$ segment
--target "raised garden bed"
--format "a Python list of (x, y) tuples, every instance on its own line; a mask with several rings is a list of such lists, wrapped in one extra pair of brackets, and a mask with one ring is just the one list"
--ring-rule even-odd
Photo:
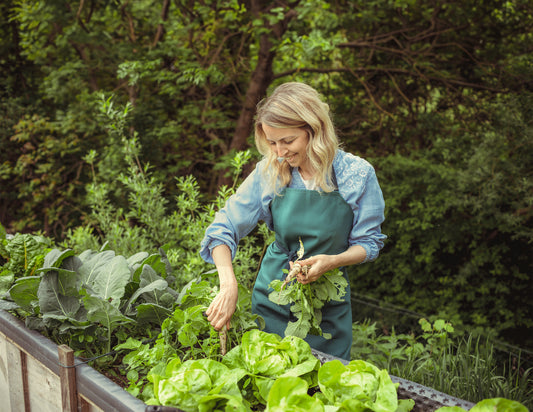
[[(86, 364), (81, 363), (72, 356), (72, 351), (64, 345), (60, 347), (36, 331), (27, 329), (24, 323), (6, 311), (0, 310), (0, 397), (3, 401), (2, 410), (17, 412), (22, 411), (55, 412), (61, 410), (66, 412), (75, 411), (147, 411), (164, 411), (161, 407), (148, 406), (105, 376)], [(392, 376), (393, 382), (399, 383), (398, 396), (403, 399), (412, 399), (416, 402), (413, 411), (433, 411), (443, 406), (458, 406), (468, 410), (473, 404), (406, 380)], [(314, 355), (322, 362), (337, 359), (321, 352), (313, 351)], [(169, 411), (178, 410), (173, 408), (164, 408)]]
[[(52, 412), (63, 411), (67, 412), (80, 410), (89, 412), (104, 411), (144, 411), (146, 407), (145, 403), (134, 397), (108, 378), (86, 364), (80, 364), (74, 368), (62, 366), (59, 357), (60, 348), (50, 340), (37, 332), (26, 328), (24, 323), (7, 312), (0, 309), (0, 397), (3, 401), (2, 410), (16, 412), (25, 411)], [(68, 349), (62, 348), (66, 352), (68, 357)]]

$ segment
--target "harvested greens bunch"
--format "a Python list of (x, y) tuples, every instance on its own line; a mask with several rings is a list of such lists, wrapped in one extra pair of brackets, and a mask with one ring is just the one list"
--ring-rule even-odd
[(290, 305), (290, 309), (296, 320), (288, 322), (285, 332), (285, 336), (295, 336), (303, 339), (309, 334), (321, 336), (330, 340), (331, 335), (323, 332), (320, 326), (322, 319), (322, 308), (330, 301), (343, 301), (348, 283), (341, 271), (337, 269), (327, 272), (314, 282), (305, 285), (295, 280), (298, 273), (306, 273), (306, 266), (302, 267), (298, 262), (303, 256), (305, 249), (300, 239), (300, 248), (297, 253), (298, 258), (294, 263), (291, 271), (284, 270), (287, 275), (285, 281), (279, 280), (272, 281), (269, 286), (275, 290), (269, 294), (269, 300), (280, 305)]

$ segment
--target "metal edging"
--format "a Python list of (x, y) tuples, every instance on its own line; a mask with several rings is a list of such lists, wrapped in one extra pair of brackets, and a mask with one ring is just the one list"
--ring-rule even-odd
[[(105, 376), (86, 364), (81, 364), (76, 367), (77, 392), (104, 411), (134, 411), (144, 412), (147, 405), (143, 402), (129, 393)], [(59, 376), (60, 366), (58, 352), (58, 346), (50, 340), (36, 331), (28, 329), (21, 320), (0, 308), (0, 332), (5, 334), (7, 338), (23, 351), (38, 361), (55, 374)]]

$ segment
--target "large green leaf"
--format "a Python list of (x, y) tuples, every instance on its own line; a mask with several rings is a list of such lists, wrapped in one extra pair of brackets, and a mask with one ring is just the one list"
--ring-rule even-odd
[(125, 314), (130, 314), (133, 305), (138, 297), (142, 294), (152, 292), (156, 290), (165, 290), (168, 286), (167, 282), (163, 279), (158, 279), (136, 290), (129, 300), (125, 310)]
[(40, 271), (46, 270), (51, 268), (53, 269), (61, 267), (64, 260), (70, 257), (75, 255), (75, 252), (71, 249), (62, 250), (56, 249), (52, 249), (45, 257), (43, 265)]
[(31, 313), (35, 313), (35, 307), (38, 305), (39, 301), (37, 293), (41, 279), (41, 276), (32, 276), (28, 277), (24, 277), (17, 279), (15, 283), (9, 291), (9, 294), (15, 303), (21, 308)]
[(172, 310), (168, 308), (158, 305), (151, 303), (142, 303), (136, 307), (137, 315), (137, 321), (139, 324), (148, 323), (153, 323), (159, 326), (166, 318), (172, 314)]
[(326, 409), (320, 400), (314, 397), (308, 396), (308, 385), (306, 381), (298, 377), (283, 377), (276, 380), (269, 391), (266, 412), (282, 412), (295, 411), (322, 412)]
[(69, 319), (76, 320), (77, 313), (81, 306), (79, 294), (76, 285), (76, 272), (65, 270), (52, 271), (44, 272), (41, 279), (37, 293), (41, 313), (44, 318), (48, 318), (62, 320), (67, 320)]
[(145, 259), (149, 257), (149, 256), (148, 252), (139, 252), (131, 256), (127, 259), (128, 265), (135, 271), (142, 263)]
[(83, 284), (87, 287), (89, 293), (111, 303), (118, 308), (121, 300), (125, 292), (125, 288), (131, 277), (131, 273), (126, 259), (122, 256), (112, 256), (107, 250), (91, 256), (89, 260), (85, 261), (79, 269)]
[(107, 329), (112, 330), (120, 324), (122, 324), (134, 322), (134, 320), (124, 315), (112, 304), (106, 300), (103, 300), (96, 296), (85, 296), (83, 300), (87, 313), (88, 320), (92, 322), (99, 323), (106, 327)]
[(79, 268), (79, 272), (81, 281), (84, 285), (92, 285), (99, 272), (115, 257), (115, 252), (111, 250), (100, 252), (95, 252), (91, 250), (87, 250), (82, 253), (79, 256), (82, 262), (82, 266)]
[(15, 274), (11, 270), (7, 269), (0, 269), (0, 296), (2, 296), (9, 291), (10, 287), (11, 287), (15, 278)]
[[(164, 288), (154, 288), (150, 290), (147, 290), (141, 295), (147, 302), (171, 308), (177, 300), (178, 296), (178, 293), (169, 287)], [(140, 277), (139, 287), (144, 289), (154, 282), (157, 282), (164, 279), (149, 265), (144, 265)]]

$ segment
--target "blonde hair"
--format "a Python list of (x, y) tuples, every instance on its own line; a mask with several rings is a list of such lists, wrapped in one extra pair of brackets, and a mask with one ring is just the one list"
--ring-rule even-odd
[(298, 128), (308, 131), (309, 141), (306, 151), (315, 179), (316, 186), (327, 193), (335, 189), (332, 179), (332, 166), (339, 144), (330, 114), (329, 105), (322, 100), (318, 92), (309, 85), (298, 82), (288, 82), (277, 87), (270, 97), (264, 99), (258, 104), (255, 125), (255, 142), (259, 152), (267, 159), (267, 169), (272, 184), (276, 189), (287, 186), (291, 180), (291, 168), (286, 160), (279, 161), (277, 155), (267, 141), (262, 126), (263, 124), (276, 128)]

